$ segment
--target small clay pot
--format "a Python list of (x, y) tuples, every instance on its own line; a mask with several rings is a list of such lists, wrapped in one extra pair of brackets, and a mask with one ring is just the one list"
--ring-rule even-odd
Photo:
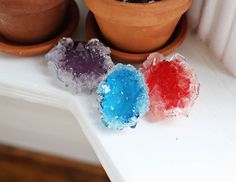
[(9, 40), (19, 43), (30, 44), (42, 42), (46, 40), (55, 33), (59, 29), (63, 22), (70, 0), (1, 0), (0, 7), (0, 34)]
[(151, 3), (126, 3), (121, 1), (113, 0), (84, 0), (89, 9), (93, 12), (100, 29), (107, 42), (116, 48), (122, 50), (122, 51), (138, 53), (148, 52), (156, 50), (166, 43), (174, 31), (177, 24), (184, 12), (188, 10), (193, 0), (163, 0)]

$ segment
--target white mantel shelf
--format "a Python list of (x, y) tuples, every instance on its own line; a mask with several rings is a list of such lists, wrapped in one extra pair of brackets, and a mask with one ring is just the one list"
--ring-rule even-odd
[(43, 56), (26, 58), (14, 57), (0, 54), (0, 95), (26, 100), (30, 102), (38, 103), (61, 108), (71, 111), (76, 118), (81, 127), (106, 171), (112, 181), (120, 181), (135, 182), (139, 181), (184, 182), (236, 182), (236, 79), (229, 75), (208, 51), (207, 47), (193, 35), (189, 34), (185, 42), (177, 52), (181, 53), (189, 59), (189, 63), (197, 73), (201, 84), (200, 96), (193, 108), (190, 117), (171, 121), (152, 123), (145, 117), (140, 119), (139, 123), (135, 129), (127, 129), (123, 131), (114, 132), (103, 127), (99, 121), (100, 116), (97, 108), (96, 97), (83, 95), (79, 96), (72, 95), (56, 85), (47, 68), (47, 64)]

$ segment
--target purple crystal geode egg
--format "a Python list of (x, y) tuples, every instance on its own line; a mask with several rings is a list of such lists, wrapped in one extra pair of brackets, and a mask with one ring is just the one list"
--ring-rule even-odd
[(48, 66), (50, 70), (56, 77), (60, 84), (69, 89), (74, 94), (83, 92), (86, 93), (90, 93), (97, 88), (98, 85), (103, 79), (105, 75), (114, 65), (111, 59), (110, 54), (110, 48), (106, 47), (100, 42), (96, 39), (92, 39), (87, 42), (82, 42), (74, 41), (70, 38), (62, 38), (57, 45), (46, 54), (46, 59), (48, 62)]

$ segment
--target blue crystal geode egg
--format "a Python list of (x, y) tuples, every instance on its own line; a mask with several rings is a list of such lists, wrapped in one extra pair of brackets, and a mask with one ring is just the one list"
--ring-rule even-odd
[(98, 97), (99, 95), (100, 110), (102, 117), (102, 122), (106, 127), (114, 129), (122, 129), (126, 127), (134, 128), (136, 126), (138, 118), (146, 113), (149, 109), (149, 102), (148, 89), (145, 82), (143, 75), (137, 70), (133, 66), (129, 65), (117, 64), (112, 71), (110, 71), (103, 81), (99, 84), (97, 91)]
[(46, 59), (48, 62), (48, 66), (51, 71), (57, 79), (59, 84), (69, 89), (73, 93), (79, 93), (81, 92), (90, 93), (97, 88), (98, 85), (105, 76), (105, 75), (114, 65), (111, 59), (110, 54), (110, 48), (106, 47), (100, 42), (96, 39), (92, 39), (87, 42), (82, 42), (74, 41), (70, 38), (64, 38), (59, 41), (58, 45), (53, 48), (50, 52), (46, 54)]

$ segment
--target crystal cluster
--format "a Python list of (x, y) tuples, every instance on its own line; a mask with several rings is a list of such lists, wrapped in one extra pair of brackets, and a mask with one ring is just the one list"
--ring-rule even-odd
[(46, 54), (46, 58), (48, 62), (49, 69), (53, 72), (59, 82), (73, 93), (78, 93), (82, 92), (91, 93), (98, 85), (105, 76), (106, 73), (114, 66), (110, 56), (110, 48), (106, 47), (100, 42), (96, 39), (92, 39), (87, 42), (75, 42), (69, 38), (63, 38), (50, 52)]
[(157, 119), (163, 119), (167, 117), (180, 116), (187, 116), (191, 107), (199, 94), (199, 83), (196, 76), (191, 69), (186, 66), (185, 58), (178, 54), (174, 55), (171, 60), (172, 61), (167, 61), (160, 53), (154, 53), (149, 56), (140, 69), (144, 75), (149, 88), (150, 106), (150, 110), (153, 116)]
[(130, 65), (117, 64), (115, 67), (110, 56), (110, 49), (96, 39), (92, 39), (87, 42), (76, 42), (69, 38), (62, 38), (59, 42), (46, 56), (49, 68), (52, 71), (59, 82), (73, 93), (79, 93), (83, 92), (90, 93), (97, 88), (98, 99), (101, 116), (101, 121), (106, 127), (120, 130), (126, 127), (134, 128), (137, 124), (138, 118), (150, 110), (155, 119), (164, 119), (168, 117), (181, 116), (187, 116), (191, 107), (199, 95), (199, 83), (196, 76), (186, 63), (185, 58), (178, 54), (174, 55), (169, 62), (164, 56), (158, 53), (150, 54), (139, 70)]
[(114, 129), (122, 129), (126, 127), (134, 128), (137, 123), (137, 119), (144, 114), (149, 110), (149, 104), (148, 89), (146, 85), (145, 80), (142, 74), (132, 66), (130, 65), (117, 64), (112, 71), (111, 70), (103, 81), (102, 81), (97, 90), (97, 94), (99, 95), (100, 110), (102, 115), (102, 122), (106, 127)]

